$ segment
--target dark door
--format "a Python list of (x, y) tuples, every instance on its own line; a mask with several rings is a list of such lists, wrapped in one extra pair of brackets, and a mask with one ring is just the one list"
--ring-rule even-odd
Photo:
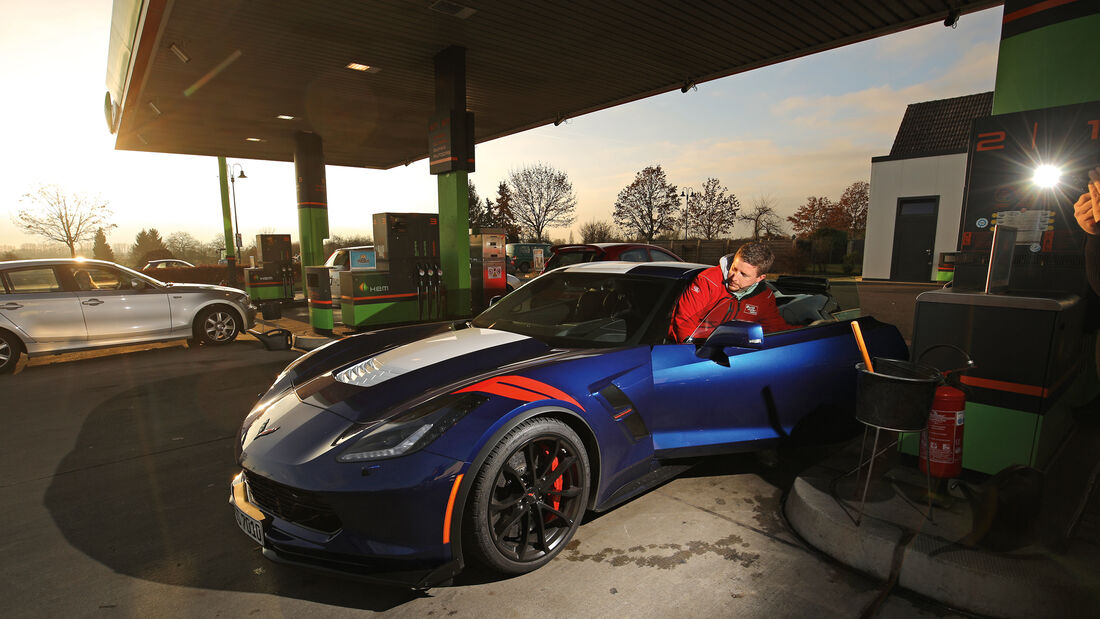
[(899, 200), (895, 224), (891, 273), (890, 280), (921, 282), (931, 281), (933, 277), (933, 250), (937, 224), (938, 204), (938, 196), (918, 198), (904, 198)]

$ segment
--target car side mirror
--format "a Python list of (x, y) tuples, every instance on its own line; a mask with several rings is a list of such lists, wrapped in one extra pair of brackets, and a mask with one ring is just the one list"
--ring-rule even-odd
[(146, 289), (147, 285), (145, 281), (138, 278), (133, 278), (130, 283), (132, 289), (140, 291)]
[(763, 345), (763, 327), (758, 323), (743, 321), (731, 321), (719, 325), (696, 351), (696, 355), (701, 358), (709, 359), (729, 368), (728, 356), (723, 352), (725, 348), (732, 347), (760, 349)]

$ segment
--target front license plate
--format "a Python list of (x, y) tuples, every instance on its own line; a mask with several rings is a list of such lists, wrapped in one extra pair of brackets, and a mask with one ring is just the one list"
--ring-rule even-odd
[(262, 524), (258, 521), (244, 513), (237, 507), (234, 508), (236, 520), (240, 528), (251, 538), (258, 543), (261, 547), (264, 546), (264, 538)]

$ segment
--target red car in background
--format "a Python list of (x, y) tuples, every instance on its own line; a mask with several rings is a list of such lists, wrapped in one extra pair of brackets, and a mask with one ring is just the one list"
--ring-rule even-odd
[(574, 244), (556, 245), (551, 248), (552, 255), (544, 266), (543, 273), (550, 271), (558, 267), (586, 262), (599, 261), (615, 261), (640, 262), (667, 261), (682, 262), (684, 261), (669, 250), (654, 245), (643, 243), (594, 243), (592, 244)]

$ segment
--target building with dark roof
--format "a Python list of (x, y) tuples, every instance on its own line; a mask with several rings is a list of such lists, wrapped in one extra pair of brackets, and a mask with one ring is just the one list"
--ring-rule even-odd
[(968, 148), (972, 121), (991, 115), (993, 91), (960, 97), (911, 104), (907, 107), (889, 155), (873, 157), (863, 271), (864, 279), (907, 281), (930, 281), (935, 279), (939, 254), (956, 251), (962, 211)]

